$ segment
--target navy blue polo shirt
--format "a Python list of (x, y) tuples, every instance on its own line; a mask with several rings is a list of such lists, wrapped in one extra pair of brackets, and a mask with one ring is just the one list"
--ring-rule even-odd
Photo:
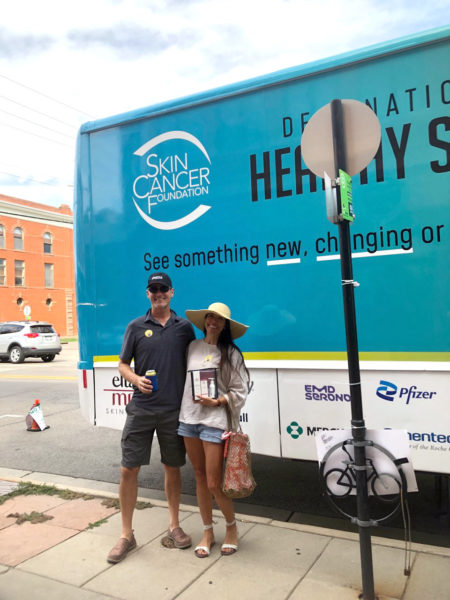
[(131, 403), (137, 407), (155, 412), (166, 412), (179, 409), (183, 393), (186, 373), (186, 351), (189, 344), (195, 337), (194, 331), (190, 322), (180, 317), (172, 310), (169, 320), (164, 326), (152, 317), (150, 308), (147, 314), (130, 322), (126, 329), (119, 359), (129, 364), (134, 358), (134, 372), (139, 375), (145, 375), (147, 370), (155, 370), (158, 378), (158, 391), (148, 394), (144, 394), (135, 387)]

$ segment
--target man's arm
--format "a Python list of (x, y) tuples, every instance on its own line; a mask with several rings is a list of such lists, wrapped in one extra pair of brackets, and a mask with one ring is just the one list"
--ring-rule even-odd
[(138, 388), (141, 393), (150, 394), (153, 388), (150, 380), (144, 376), (140, 376), (135, 373), (131, 368), (129, 363), (127, 363), (120, 359), (118, 368), (121, 375), (129, 382), (133, 385)]

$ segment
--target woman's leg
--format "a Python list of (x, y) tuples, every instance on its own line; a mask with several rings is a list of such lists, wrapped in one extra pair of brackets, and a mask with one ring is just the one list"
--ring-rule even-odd
[[(225, 518), (227, 523), (232, 523), (234, 524), (226, 527), (226, 534), (224, 544), (232, 544), (237, 546), (238, 538), (234, 509), (232, 499), (227, 497), (222, 491), (221, 487), (222, 483), (223, 455), (223, 444), (203, 441), (203, 445), (205, 458), (205, 465), (207, 485), (209, 491), (213, 494), (216, 501)], [(231, 550), (224, 553), (232, 553), (235, 551)]]
[[(205, 467), (205, 455), (202, 441), (198, 438), (184, 437), (187, 454), (192, 464), (194, 470), (196, 481), (196, 493), (200, 512), (204, 526), (208, 526), (212, 524), (212, 494), (208, 488)], [(212, 528), (205, 530), (202, 538), (198, 545), (210, 548), (214, 540), (214, 536)], [(203, 551), (198, 551), (200, 555)]]

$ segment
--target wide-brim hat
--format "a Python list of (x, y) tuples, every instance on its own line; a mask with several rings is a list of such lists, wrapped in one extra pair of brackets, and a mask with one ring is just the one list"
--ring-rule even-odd
[(230, 308), (225, 304), (220, 302), (216, 302), (209, 305), (208, 309), (194, 310), (187, 310), (185, 312), (187, 319), (203, 332), (204, 331), (205, 319), (206, 315), (212, 313), (216, 314), (224, 318), (229, 322), (232, 340), (242, 336), (247, 331), (248, 326), (232, 319), (231, 318), (231, 313)]

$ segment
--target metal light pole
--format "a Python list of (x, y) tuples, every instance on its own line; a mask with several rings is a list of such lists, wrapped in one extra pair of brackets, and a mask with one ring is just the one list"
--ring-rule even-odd
[[(354, 447), (357, 512), (357, 523), (359, 531), (363, 600), (375, 600), (370, 525), (367, 484), (366, 479), (365, 424), (363, 417), (359, 361), (353, 277), (351, 246), (349, 228), (350, 224), (348, 220), (344, 220), (339, 223), (340, 258), (347, 350), (352, 417), (351, 422)], [(332, 135), (334, 148), (335, 170), (335, 178), (339, 177), (339, 169), (347, 171), (344, 128), (343, 109), (341, 100), (332, 100), (331, 105)], [(338, 206), (341, 206), (341, 186), (337, 186)]]

